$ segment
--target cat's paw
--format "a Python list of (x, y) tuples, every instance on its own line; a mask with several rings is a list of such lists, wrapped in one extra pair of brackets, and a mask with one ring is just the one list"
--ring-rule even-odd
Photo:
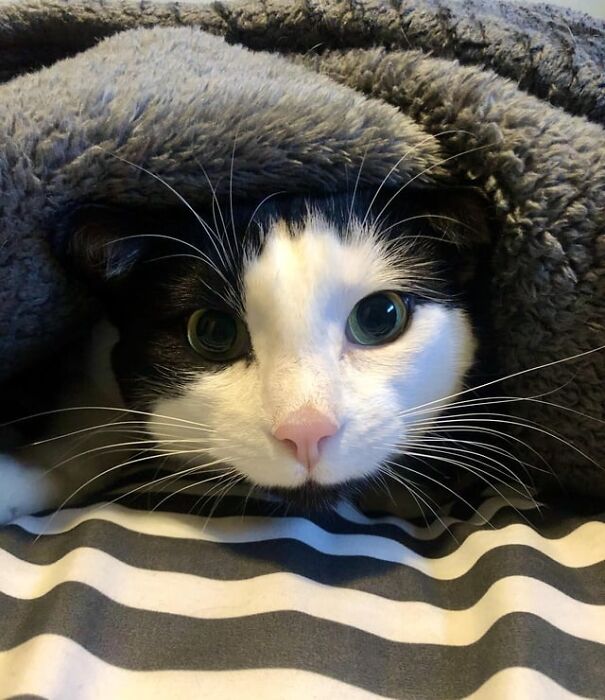
[(9, 455), (0, 453), (0, 525), (5, 525), (24, 515), (32, 513), (43, 508), (49, 499), (48, 484), (46, 480), (42, 478), (40, 470), (24, 465)]

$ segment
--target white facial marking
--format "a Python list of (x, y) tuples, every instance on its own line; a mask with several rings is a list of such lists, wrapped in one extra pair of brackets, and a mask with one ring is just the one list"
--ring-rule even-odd
[[(254, 353), (253, 362), (238, 361), (223, 370), (202, 373), (190, 383), (184, 397), (160, 400), (154, 407), (157, 413), (208, 425), (196, 438), (208, 437), (209, 460), (223, 459), (255, 483), (264, 486), (297, 487), (310, 478), (321, 484), (335, 484), (377, 473), (381, 462), (398, 452), (393, 445), (404, 443), (415, 417), (402, 415), (429, 402), (449, 403), (473, 361), (475, 339), (464, 311), (428, 301), (417, 305), (406, 331), (392, 343), (371, 347), (352, 344), (345, 336), (346, 321), (356, 303), (371, 293), (400, 289), (405, 275), (405, 262), (392, 263), (370, 230), (358, 230), (345, 241), (322, 218), (311, 216), (295, 238), (282, 222), (270, 229), (261, 255), (247, 264), (244, 274), (246, 319)], [(272, 435), (289, 417), (308, 406), (336, 425), (337, 431), (321, 440), (319, 460), (311, 471), (297, 460), (294, 451)], [(417, 417), (424, 420), (440, 410), (435, 404)], [(181, 431), (173, 430), (179, 438), (191, 437), (190, 425)]]

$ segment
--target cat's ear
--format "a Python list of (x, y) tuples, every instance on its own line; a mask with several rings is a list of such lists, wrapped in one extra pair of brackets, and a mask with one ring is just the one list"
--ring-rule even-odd
[(438, 257), (447, 265), (451, 279), (461, 287), (466, 287), (475, 280), (482, 266), (489, 257), (494, 227), (491, 219), (490, 204), (485, 194), (479, 188), (472, 186), (431, 185), (405, 188), (393, 198), (395, 205), (390, 212), (390, 219), (396, 219), (399, 225), (394, 228), (394, 235), (417, 235), (419, 240), (432, 244)]
[(482, 190), (473, 186), (431, 185), (414, 185), (392, 192), (386, 190), (380, 194), (373, 210), (382, 212), (381, 217), (386, 213), (386, 225), (382, 226), (392, 237), (407, 233), (417, 233), (445, 243), (452, 243), (463, 248), (485, 245), (490, 241), (489, 202)]
[(149, 238), (145, 238), (151, 225), (146, 216), (121, 208), (104, 205), (87, 205), (77, 209), (66, 218), (63, 227), (64, 256), (68, 265), (94, 287), (115, 287), (128, 276), (147, 253), (150, 247)]
[(426, 217), (425, 220), (433, 231), (441, 236), (443, 242), (453, 244), (462, 249), (469, 249), (474, 247), (487, 245), (490, 241), (490, 213), (489, 201), (480, 188), (469, 186), (446, 186), (442, 187), (417, 189), (412, 195), (414, 199), (414, 207), (420, 216)]
[(494, 226), (490, 219), (490, 205), (486, 196), (479, 188), (459, 186), (441, 189), (438, 197), (432, 197), (433, 204), (423, 207), (429, 215), (429, 226), (441, 237), (443, 258), (449, 270), (450, 275), (461, 289), (468, 289), (477, 283), (489, 264), (491, 245)]

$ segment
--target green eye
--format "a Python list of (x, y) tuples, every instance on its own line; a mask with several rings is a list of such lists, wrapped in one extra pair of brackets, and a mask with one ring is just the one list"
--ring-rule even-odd
[(411, 313), (411, 302), (409, 297), (393, 292), (380, 292), (371, 295), (358, 302), (349, 316), (347, 321), (346, 334), (348, 339), (355, 344), (367, 346), (373, 346), (385, 344), (393, 341), (402, 334), (408, 323)]
[(243, 322), (235, 316), (227, 312), (211, 309), (200, 309), (190, 316), (187, 326), (187, 335), (190, 346), (199, 354), (206, 359), (217, 362), (232, 361), (244, 355), (250, 351), (250, 344), (247, 330)]

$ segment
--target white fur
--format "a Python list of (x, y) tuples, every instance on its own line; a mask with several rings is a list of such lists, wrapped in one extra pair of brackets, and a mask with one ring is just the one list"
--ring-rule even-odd
[[(222, 440), (208, 440), (211, 458), (224, 460), (259, 486), (299, 487), (309, 477), (305, 468), (294, 459), (291, 452), (272, 436), (272, 431), (288, 413), (309, 404), (328, 415), (340, 426), (337, 434), (322, 441), (321, 459), (312, 476), (319, 484), (333, 484), (376, 473), (381, 463), (395, 452), (393, 445), (404, 440), (413, 419), (400, 413), (430, 402), (444, 400), (433, 406), (435, 413), (459, 389), (474, 357), (475, 340), (465, 312), (436, 303), (419, 304), (407, 329), (395, 342), (377, 347), (362, 347), (349, 343), (345, 336), (346, 319), (357, 302), (373, 292), (405, 287), (406, 267), (393, 264), (370, 230), (359, 229), (344, 242), (336, 231), (318, 217), (311, 217), (299, 235), (293, 238), (282, 223), (270, 230), (261, 256), (248, 263), (244, 276), (246, 317), (254, 352), (254, 362), (239, 361), (219, 372), (199, 374), (182, 397), (157, 401), (155, 412), (205, 424)], [(184, 430), (172, 429), (176, 437), (191, 438), (191, 425)], [(425, 411), (420, 418), (432, 415)]]
[[(394, 444), (404, 442), (414, 418), (401, 414), (429, 402), (437, 402), (418, 417), (427, 419), (457, 393), (474, 356), (475, 340), (465, 312), (432, 302), (417, 306), (407, 330), (395, 342), (374, 348), (353, 345), (345, 337), (346, 320), (358, 300), (380, 290), (405, 290), (411, 277), (420, 275), (422, 269), (386, 251), (370, 228), (356, 227), (346, 241), (318, 216), (311, 217), (295, 239), (282, 223), (270, 229), (262, 254), (247, 263), (244, 275), (246, 317), (254, 352), (253, 362), (238, 361), (222, 371), (200, 373), (192, 378), (183, 397), (159, 400), (153, 408), (158, 414), (188, 421), (183, 428), (167, 419), (157, 429), (156, 438), (194, 439), (189, 446), (193, 450), (206, 446), (205, 462), (223, 461), (258, 485), (292, 487), (303, 485), (309, 474), (286, 447), (272, 436), (272, 431), (289, 413), (309, 404), (328, 415), (340, 427), (336, 434), (322, 441), (321, 458), (312, 475), (319, 484), (335, 484), (376, 473), (381, 463), (395, 452)], [(53, 439), (21, 449), (10, 456), (0, 454), (0, 524), (28, 512), (60, 506), (68, 496), (101, 488), (120, 474), (121, 462), (128, 461), (128, 451), (111, 452), (106, 446), (129, 440), (122, 433), (98, 426), (122, 419), (119, 391), (110, 368), (110, 351), (117, 337), (108, 324), (101, 325), (91, 339), (87, 371), (65, 393), (60, 406), (112, 406), (114, 411), (77, 410), (58, 413), (47, 435)], [(194, 430), (193, 423), (203, 423), (207, 427)], [(72, 434), (72, 438), (55, 440), (56, 436)], [(178, 442), (179, 449), (187, 450), (189, 444)], [(149, 429), (153, 435), (157, 428), (150, 422)]]
[[(111, 350), (117, 339), (117, 331), (106, 322), (102, 322), (94, 330), (84, 348), (70, 348), (70, 359), (84, 360), (85, 366), (73, 368), (76, 377), (72, 383), (65, 387), (55, 414), (51, 418), (47, 433), (38, 440), (8, 454), (0, 454), (0, 524), (8, 522), (22, 515), (59, 506), (73, 494), (77, 497), (99, 490), (120, 475), (120, 463), (128, 459), (129, 454), (125, 449), (117, 453), (105, 450), (108, 445), (126, 440), (122, 433), (111, 428), (111, 423), (123, 418), (119, 389), (111, 368), (110, 358)], [(104, 407), (93, 411), (92, 407)]]

